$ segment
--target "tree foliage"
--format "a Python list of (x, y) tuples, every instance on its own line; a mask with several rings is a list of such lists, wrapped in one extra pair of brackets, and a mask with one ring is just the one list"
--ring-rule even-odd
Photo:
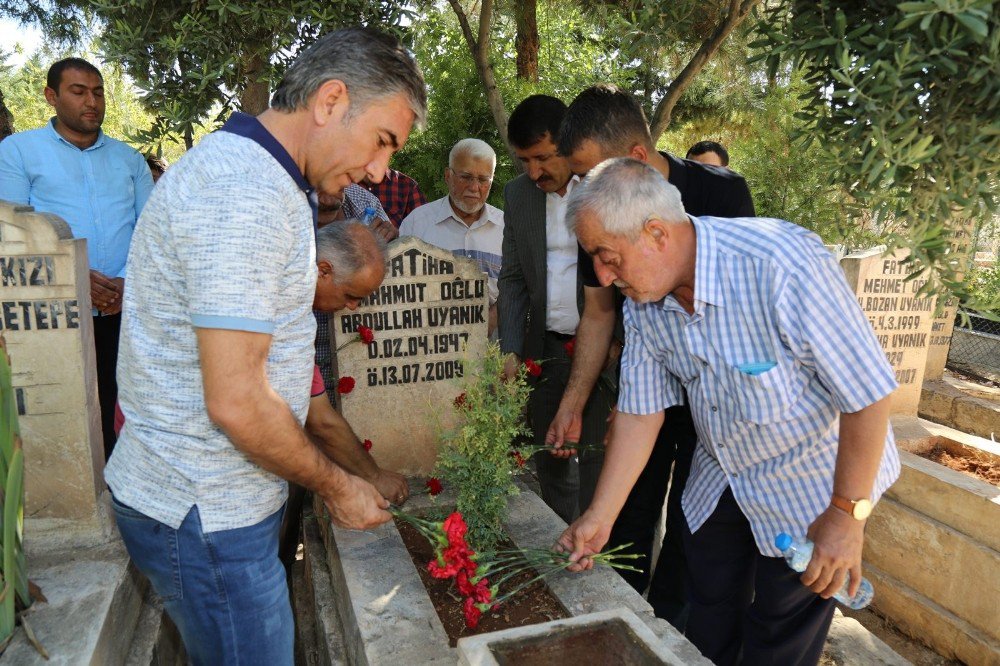
[(865, 209), (882, 221), (896, 221), (903, 229), (892, 242), (911, 250), (912, 277), (926, 273), (928, 290), (942, 288), (974, 307), (995, 310), (997, 303), (981, 303), (960, 277), (963, 267), (951, 240), (969, 219), (980, 219), (996, 211), (997, 174), (1000, 170), (1000, 0), (935, 0), (901, 3), (887, 0), (859, 3), (842, 0), (796, 0), (789, 8), (772, 9), (760, 43), (773, 70), (785, 57), (801, 68), (808, 90), (803, 100), (801, 150), (824, 152), (839, 168), (830, 172), (830, 182), (851, 190), (856, 214)]
[[(87, 51), (65, 50), (44, 46), (24, 60), (20, 66), (0, 68), (0, 90), (4, 91), (6, 104), (13, 118), (17, 130), (22, 131), (40, 127), (54, 115), (53, 109), (47, 103), (43, 95), (48, 67), (56, 60), (73, 55), (97, 62), (94, 54)], [(137, 138), (155, 119), (140, 103), (135, 89), (125, 76), (120, 66), (106, 64), (100, 67), (104, 79), (106, 103), (106, 114), (102, 129), (108, 136), (128, 142), (138, 149), (143, 149), (143, 141)], [(162, 153), (171, 162), (179, 158), (184, 150), (175, 142), (165, 142)]]
[[(476, 137), (488, 142), (497, 152), (498, 162), (490, 203), (501, 205), (502, 185), (520, 173), (505, 148), (469, 49), (460, 30), (457, 17), (448, 5), (440, 3), (419, 8), (421, 20), (410, 27), (407, 40), (424, 72), (429, 91), (428, 128), (412, 136), (405, 149), (396, 158), (394, 166), (415, 178), (430, 200), (445, 195), (443, 173), (451, 147), (461, 138)], [(577, 7), (544, 3), (537, 6), (540, 43), (537, 84), (516, 77), (516, 25), (512, 17), (499, 12), (492, 23), (490, 62), (495, 71), (498, 93), (510, 109), (530, 94), (550, 94), (568, 102), (582, 89), (597, 82), (627, 83), (629, 71), (603, 40), (592, 19)]]
[(106, 59), (122, 63), (126, 72), (142, 92), (142, 101), (157, 117), (157, 121), (142, 139), (151, 144), (172, 133), (184, 137), (189, 146), (195, 127), (223, 119), (233, 108), (257, 114), (267, 107), (269, 93), (298, 51), (323, 33), (345, 25), (371, 24), (387, 30), (397, 28), (406, 12), (402, 4), (377, 0), (340, 0), (332, 3), (315, 0), (284, 0), (280, 2), (242, 3), (237, 0), (200, 0), (194, 3), (182, 0), (90, 0), (96, 15), (105, 25), (101, 43)]

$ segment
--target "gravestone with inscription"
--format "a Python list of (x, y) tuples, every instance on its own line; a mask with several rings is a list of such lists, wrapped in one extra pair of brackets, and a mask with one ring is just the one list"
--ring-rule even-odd
[[(462, 392), (463, 378), (474, 370), (475, 363), (486, 351), (488, 325), (488, 294), (486, 276), (473, 260), (455, 255), (413, 237), (402, 238), (390, 244), (390, 259), (383, 285), (354, 311), (342, 310), (329, 318), (335, 356), (335, 368), (340, 379), (354, 379), (354, 389), (340, 396), (341, 412), (360, 438), (372, 441), (371, 454), (382, 467), (408, 475), (427, 475), (433, 468), (441, 435), (454, 424), (453, 400)], [(375, 338), (370, 345), (355, 341), (361, 326), (373, 329)]]
[(915, 416), (918, 408), (934, 319), (935, 299), (916, 295), (925, 282), (921, 279), (906, 280), (912, 269), (902, 262), (908, 255), (908, 250), (900, 250), (886, 256), (882, 247), (850, 254), (841, 260), (841, 265), (858, 298), (858, 302), (868, 318), (883, 349), (895, 372), (899, 387), (892, 396), (892, 413)]
[(102, 475), (104, 465), (89, 292), (89, 270), (85, 239), (74, 239), (66, 222), (56, 216), (34, 212), (31, 208), (0, 201), (0, 330), (5, 336), (13, 367), (13, 383), (25, 454), (25, 515), (28, 538), (41, 535), (66, 541), (98, 539), (106, 526), (101, 500), (105, 488)]

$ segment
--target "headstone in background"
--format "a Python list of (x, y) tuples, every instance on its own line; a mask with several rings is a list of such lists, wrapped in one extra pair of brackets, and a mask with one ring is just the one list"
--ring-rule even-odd
[(102, 533), (106, 525), (102, 504), (104, 463), (89, 290), (89, 267), (85, 239), (74, 239), (68, 225), (57, 216), (33, 212), (31, 208), (0, 201), (0, 329), (6, 338), (13, 369), (13, 382), (25, 455), (25, 520), (28, 544), (35, 535), (70, 541)]
[[(489, 311), (486, 276), (472, 259), (462, 258), (410, 236), (390, 244), (390, 259), (383, 285), (354, 311), (343, 310), (330, 317), (332, 348), (344, 347), (334, 354), (339, 379), (352, 378), (356, 384), (351, 392), (341, 396), (341, 412), (360, 438), (373, 442), (372, 454), (381, 467), (409, 475), (427, 475), (434, 467), (441, 433), (455, 424), (454, 400), (462, 391), (463, 378), (473, 371), (476, 360), (485, 354)], [(360, 325), (373, 329), (376, 338), (372, 344), (354, 343)]]
[[(941, 379), (943, 375), (949, 353), (957, 311), (957, 304), (953, 298), (949, 298), (945, 304), (940, 315), (933, 320), (925, 372), (925, 381)], [(970, 220), (960, 220), (960, 225), (953, 230), (951, 248), (953, 253), (959, 258), (967, 256), (974, 228), (974, 222)]]
[(859, 304), (867, 316), (886, 355), (895, 372), (899, 387), (892, 395), (892, 413), (913, 416), (917, 414), (934, 317), (935, 299), (916, 296), (924, 283), (923, 279), (904, 280), (911, 270), (901, 262), (909, 253), (904, 249), (885, 256), (883, 247), (851, 253), (840, 262), (858, 299)]

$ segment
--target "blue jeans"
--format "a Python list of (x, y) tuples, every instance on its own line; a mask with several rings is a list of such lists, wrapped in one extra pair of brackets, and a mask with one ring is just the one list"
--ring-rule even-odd
[(249, 527), (207, 533), (203, 531), (197, 507), (193, 507), (177, 530), (112, 499), (119, 530), (132, 560), (150, 580), (170, 617), (178, 627), (190, 659), (195, 665), (239, 664), (284, 665), (293, 663), (294, 625), (284, 568), (278, 557), (278, 533), (284, 509)]

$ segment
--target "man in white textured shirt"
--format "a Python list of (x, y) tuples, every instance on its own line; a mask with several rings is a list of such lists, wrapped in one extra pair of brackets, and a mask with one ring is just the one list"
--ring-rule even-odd
[[(542, 445), (568, 380), (573, 341), (579, 325), (583, 291), (577, 272), (578, 253), (576, 236), (565, 225), (566, 202), (578, 181), (571, 172), (567, 159), (559, 154), (554, 142), (567, 107), (559, 99), (537, 94), (524, 100), (511, 114), (507, 135), (526, 172), (506, 185), (504, 193), (505, 222), (498, 302), (498, 327), (502, 351), (508, 355), (504, 375), (513, 376), (526, 359), (543, 360), (540, 376), (530, 378), (533, 388), (528, 407), (528, 418), (535, 444)], [(612, 398), (604, 385), (599, 385), (591, 394), (583, 412), (579, 456), (569, 442), (557, 453), (540, 452), (534, 459), (544, 500), (563, 520), (570, 521), (590, 504), (603, 459), (601, 448)]]
[(443, 175), (450, 194), (415, 209), (401, 222), (400, 236), (413, 236), (458, 255), (474, 259), (488, 278), (490, 307), (489, 318), (489, 332), (491, 336), (496, 328), (496, 302), (498, 294), (497, 280), (500, 272), (504, 222), (501, 210), (487, 203), (492, 184), (496, 161), (495, 151), (485, 142), (474, 138), (465, 138), (456, 143), (449, 154), (449, 163)]
[[(119, 368), (120, 400), (126, 423), (105, 471), (118, 528), (133, 563), (148, 577), (179, 632), (193, 664), (294, 664), (294, 624), (284, 569), (278, 558), (278, 536), (289, 480), (309, 489), (324, 503), (333, 521), (345, 527), (368, 528), (390, 520), (387, 502), (373, 485), (336, 465), (302, 429), (309, 405), (316, 326), (312, 311), (318, 271), (315, 255), (315, 191), (336, 192), (365, 178), (381, 180), (392, 154), (404, 144), (413, 125), (423, 122), (427, 94), (416, 62), (394, 39), (371, 30), (354, 28), (330, 33), (299, 54), (276, 89), (269, 109), (255, 117), (235, 112), (221, 130), (206, 137), (172, 168), (156, 186), (133, 236), (127, 266)], [(343, 285), (350, 301), (365, 297), (380, 284), (384, 259), (371, 240), (352, 254), (363, 267)]]

